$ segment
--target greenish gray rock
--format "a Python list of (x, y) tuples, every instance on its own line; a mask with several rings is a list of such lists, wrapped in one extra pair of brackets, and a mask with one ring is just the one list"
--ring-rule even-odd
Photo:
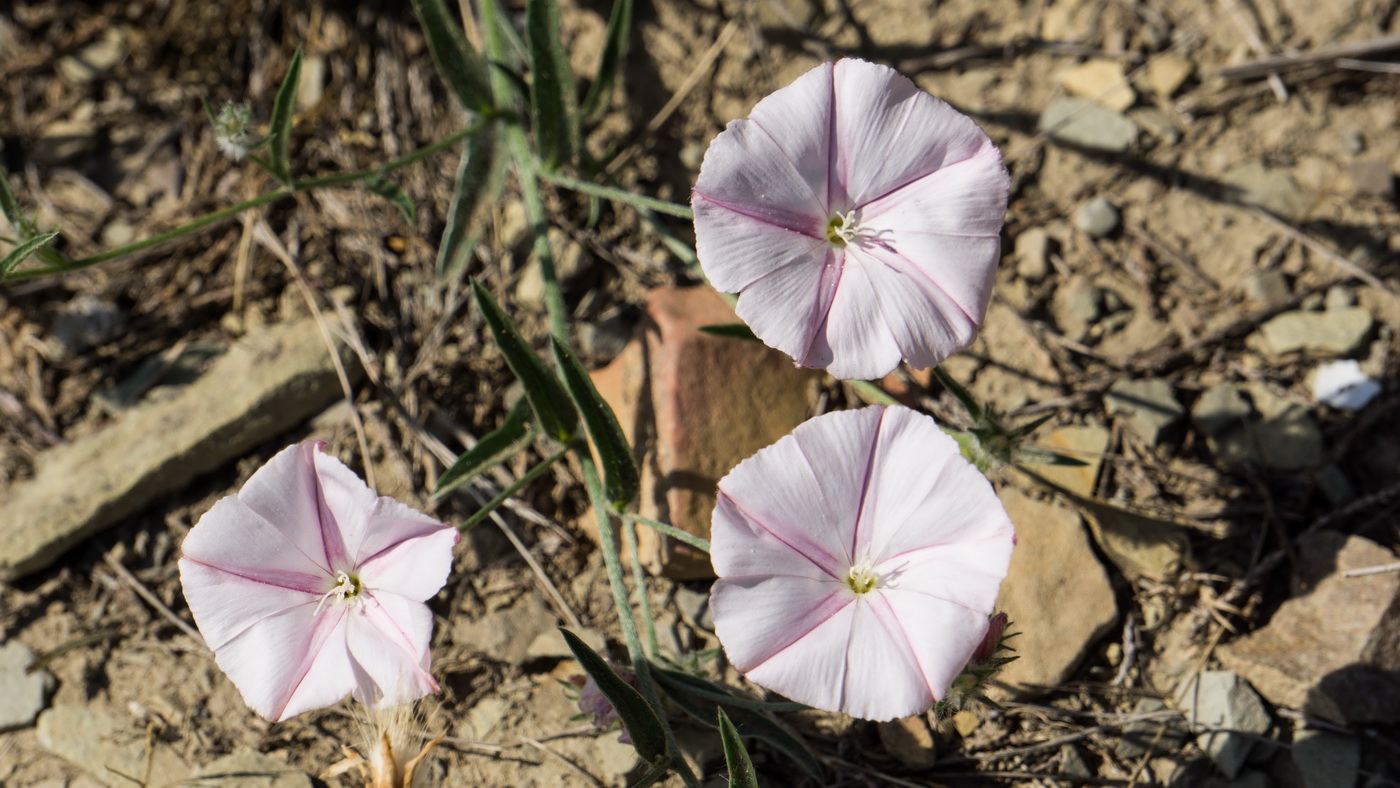
[(1314, 312), (1300, 310), (1280, 313), (1260, 326), (1259, 332), (1270, 351), (1279, 355), (1301, 351), (1310, 355), (1327, 356), (1348, 356), (1357, 350), (1372, 328), (1374, 320), (1370, 312), (1363, 307), (1348, 307), (1326, 311)]
[(1138, 130), (1132, 120), (1091, 100), (1067, 97), (1056, 99), (1046, 106), (1039, 119), (1038, 130), (1046, 134), (1055, 142), (1087, 149), (1114, 152), (1124, 152), (1137, 140)]
[[(0, 546), (0, 580), (9, 581), (48, 566), (67, 550), (104, 529), (141, 511), (144, 507), (311, 417), (343, 395), (327, 346), (314, 320), (307, 319), (276, 325), (244, 338), (210, 366), (203, 376), (171, 397), (152, 399), (132, 407), (104, 429), (46, 451), (37, 458), (35, 476), (13, 486), (0, 504), (9, 525)], [(340, 346), (341, 360), (356, 379), (361, 372), (351, 351)]]
[[(1115, 752), (1118, 758), (1126, 762), (1134, 762), (1149, 752), (1160, 755), (1177, 753), (1191, 736), (1181, 716), (1162, 719), (1140, 720), (1129, 724), (1123, 728)], [(1140, 698), (1133, 708), (1133, 715), (1143, 715), (1166, 710), (1167, 705), (1157, 698)]]
[(1275, 470), (1294, 471), (1317, 467), (1326, 461), (1324, 437), (1316, 421), (1307, 408), (1275, 394), (1263, 385), (1252, 383), (1243, 388), (1254, 402), (1252, 412), (1247, 419), (1233, 423), (1213, 433), (1207, 433), (1207, 446), (1220, 462), (1231, 465), (1247, 462)]
[(1282, 272), (1275, 269), (1269, 269), (1250, 272), (1243, 281), (1243, 289), (1246, 297), (1255, 304), (1268, 305), (1286, 300), (1290, 294), (1287, 278)]
[(134, 724), (121, 724), (105, 711), (82, 706), (64, 704), (48, 709), (40, 715), (37, 727), (37, 737), (40, 745), (82, 770), (101, 783), (114, 788), (130, 788), (134, 783), (130, 776), (147, 777), (145, 784), (153, 786), (180, 785), (191, 775), (191, 769), (169, 744), (159, 741), (148, 741), (144, 728)]
[(1155, 445), (1163, 440), (1166, 433), (1186, 416), (1185, 408), (1176, 400), (1171, 384), (1165, 380), (1157, 378), (1135, 380), (1121, 380), (1113, 384), (1103, 398), (1108, 414), (1124, 418), (1127, 427), (1150, 444)]
[(1311, 199), (1299, 187), (1291, 175), (1285, 170), (1266, 167), (1260, 164), (1251, 162), (1231, 169), (1223, 176), (1222, 181), (1226, 188), (1226, 197), (1240, 203), (1255, 206), (1282, 217), (1292, 219), (1300, 218), (1308, 209)]
[(1094, 197), (1082, 203), (1074, 213), (1073, 220), (1076, 228), (1095, 238), (1100, 238), (1108, 236), (1118, 228), (1121, 218), (1118, 209), (1104, 197)]
[(27, 671), (35, 658), (33, 652), (20, 642), (11, 640), (0, 647), (0, 733), (32, 725), (43, 708), (54, 684), (53, 676), (47, 671), (42, 669), (31, 672)]
[(1205, 671), (1184, 680), (1176, 695), (1176, 703), (1185, 712), (1187, 724), (1197, 733), (1196, 742), (1227, 777), (1234, 778), (1242, 769), (1256, 740), (1247, 734), (1262, 734), (1269, 730), (1271, 722), (1263, 703), (1248, 682), (1230, 671)]
[(1192, 425), (1202, 434), (1208, 436), (1218, 435), (1225, 430), (1241, 423), (1253, 414), (1253, 409), (1240, 387), (1234, 384), (1221, 384), (1206, 390), (1197, 401), (1191, 411)]
[(1355, 737), (1336, 733), (1305, 729), (1295, 733), (1291, 757), (1302, 776), (1305, 788), (1353, 788), (1356, 782), (1360, 765), (1360, 747)]

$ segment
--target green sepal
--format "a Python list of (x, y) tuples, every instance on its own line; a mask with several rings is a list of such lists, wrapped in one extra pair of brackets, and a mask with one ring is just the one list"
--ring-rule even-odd
[(716, 336), (759, 342), (758, 338), (747, 324), (741, 323), (703, 325), (698, 329), (704, 333)]

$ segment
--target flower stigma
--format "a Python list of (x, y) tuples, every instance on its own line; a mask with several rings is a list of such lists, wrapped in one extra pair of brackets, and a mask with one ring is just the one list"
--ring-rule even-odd
[(338, 571), (335, 576), (336, 585), (323, 595), (321, 597), (317, 607), (317, 613), (328, 599), (333, 597), (342, 602), (358, 597), (364, 588), (359, 578), (344, 571)]
[(845, 246), (857, 237), (858, 231), (855, 221), (855, 209), (842, 214), (837, 214), (829, 220), (826, 231), (828, 241), (838, 246)]
[(846, 584), (857, 594), (862, 595), (868, 593), (878, 585), (879, 577), (874, 569), (872, 559), (867, 557), (860, 562), (852, 565), (847, 574)]

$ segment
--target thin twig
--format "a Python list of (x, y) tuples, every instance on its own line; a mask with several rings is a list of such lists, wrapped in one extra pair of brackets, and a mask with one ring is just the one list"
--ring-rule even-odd
[(1348, 570), (1343, 573), (1343, 577), (1352, 578), (1383, 574), (1387, 573), (1400, 572), (1400, 562)]
[(143, 584), (125, 567), (110, 554), (104, 554), (104, 562), (139, 596), (196, 643), (207, 650), (207, 645), (199, 632), (181, 619)]
[(1306, 66), (1331, 63), (1338, 66), (1344, 61), (1384, 54), (1400, 50), (1400, 33), (1359, 42), (1352, 42), (1313, 50), (1295, 55), (1274, 56), (1222, 69), (1216, 75), (1226, 79), (1247, 79), (1282, 70)]

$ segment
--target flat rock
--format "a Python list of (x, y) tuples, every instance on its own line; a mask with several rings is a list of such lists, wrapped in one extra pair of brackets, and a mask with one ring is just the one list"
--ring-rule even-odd
[(557, 620), (540, 596), (530, 592), (512, 604), (477, 617), (453, 616), (450, 635), (454, 642), (468, 647), (496, 661), (511, 664), (518, 664), (525, 659), (540, 637), (551, 632), (557, 633)]
[[(700, 331), (701, 327), (739, 322), (728, 302), (709, 287), (656, 289), (650, 292), (640, 333), (610, 365), (592, 374), (596, 386), (615, 412), (636, 453), (643, 474), (638, 513), (708, 539), (717, 482), (740, 461), (785, 436), (812, 414), (812, 384), (821, 373), (797, 369), (786, 355), (756, 342), (714, 336)], [(650, 570), (678, 579), (713, 577), (708, 555), (643, 527), (638, 529), (640, 554)]]
[(1194, 64), (1184, 56), (1175, 52), (1166, 52), (1153, 56), (1147, 63), (1138, 83), (1145, 89), (1163, 97), (1170, 98), (1194, 72)]
[(1050, 102), (1043, 111), (1038, 122), (1038, 130), (1047, 134), (1057, 143), (1093, 150), (1112, 152), (1124, 152), (1136, 141), (1138, 133), (1136, 125), (1125, 116), (1093, 101), (1079, 98), (1061, 98)]
[(1120, 214), (1117, 208), (1106, 199), (1100, 196), (1096, 196), (1082, 203), (1076, 210), (1073, 217), (1074, 224), (1076, 228), (1095, 238), (1100, 238), (1108, 236), (1118, 228), (1120, 221)]
[(208, 764), (199, 770), (192, 785), (211, 788), (311, 788), (313, 784), (309, 775), (293, 769), (286, 764), (268, 755), (252, 749), (243, 749)]
[(1017, 543), (996, 607), (1008, 613), (1013, 629), (1022, 632), (1013, 642), (1020, 658), (1006, 666), (994, 682), (991, 695), (1006, 698), (1037, 697), (1067, 679), (1096, 640), (1114, 629), (1118, 614), (1116, 600), (1107, 574), (1095, 555), (1078, 515), (1073, 510), (1048, 501), (1037, 500), (1012, 487), (1003, 488), (999, 495), (1016, 529)]
[(1040, 282), (1049, 272), (1049, 256), (1052, 244), (1052, 240), (1048, 232), (1042, 227), (1032, 227), (1021, 232), (1016, 238), (1014, 244), (1014, 255), (1017, 260), (1016, 272), (1020, 277), (1032, 282)]
[(1242, 423), (1253, 415), (1254, 411), (1242, 388), (1234, 384), (1221, 384), (1206, 390), (1200, 397), (1191, 409), (1191, 421), (1196, 430), (1207, 437), (1217, 435), (1232, 427)]
[[(1139, 720), (1124, 726), (1115, 749), (1116, 756), (1125, 762), (1134, 762), (1149, 752), (1161, 755), (1178, 753), (1190, 736), (1182, 718), (1173, 716), (1161, 719)], [(1141, 698), (1135, 703), (1133, 715), (1145, 715), (1167, 710), (1167, 705), (1157, 698)]]
[(1231, 169), (1222, 178), (1228, 198), (1243, 204), (1255, 206), (1287, 219), (1299, 219), (1305, 214), (1311, 202), (1309, 196), (1302, 191), (1288, 170), (1266, 167), (1260, 164), (1251, 162)]
[(1079, 274), (1071, 276), (1056, 288), (1050, 303), (1050, 311), (1057, 327), (1064, 336), (1076, 341), (1082, 340), (1087, 334), (1089, 326), (1098, 320), (1103, 312), (1103, 292), (1089, 277)]
[(116, 788), (130, 788), (133, 784), (160, 785), (179, 785), (191, 776), (191, 769), (169, 744), (157, 740), (149, 741), (143, 728), (136, 725), (122, 726), (105, 711), (82, 706), (65, 704), (56, 706), (42, 713), (38, 719), (37, 733), (39, 744), (82, 770), (102, 784)]
[(1080, 466), (1042, 464), (1031, 466), (1030, 471), (1080, 497), (1093, 498), (1095, 491), (1095, 485), (1104, 455), (1107, 451), (1111, 433), (1106, 427), (1095, 424), (1060, 427), (1045, 435), (1037, 443), (1043, 448), (1060, 453), (1086, 463)]
[(915, 716), (876, 724), (878, 736), (885, 751), (907, 768), (916, 769), (929, 769), (937, 762), (937, 753), (932, 732), (922, 716)]
[(1326, 461), (1324, 436), (1308, 409), (1288, 399), (1275, 394), (1262, 384), (1250, 383), (1239, 390), (1249, 395), (1251, 403), (1249, 415), (1241, 421), (1225, 423), (1225, 418), (1237, 405), (1224, 403), (1216, 412), (1221, 418), (1214, 424), (1226, 424), (1214, 433), (1207, 433), (1207, 446), (1220, 462), (1231, 465), (1247, 462), (1276, 470), (1293, 471), (1320, 466)]
[(1128, 428), (1148, 443), (1154, 445), (1164, 440), (1167, 432), (1185, 418), (1186, 410), (1177, 400), (1171, 384), (1167, 380), (1156, 378), (1134, 380), (1121, 380), (1113, 384), (1104, 396), (1105, 407), (1110, 415), (1122, 417)]
[(1216, 650), (1221, 663), (1248, 678), (1268, 700), (1277, 705), (1296, 709), (1344, 725), (1365, 722), (1400, 723), (1400, 576), (1397, 572), (1349, 578), (1343, 575), (1348, 570), (1395, 562), (1395, 554), (1368, 539), (1325, 530), (1301, 538), (1296, 551), (1299, 560), (1296, 596), (1283, 603), (1266, 625)]
[(1287, 278), (1281, 271), (1274, 269), (1252, 271), (1243, 281), (1243, 289), (1247, 298), (1255, 304), (1268, 305), (1286, 300), (1290, 294), (1290, 290)]
[(1198, 731), (1197, 743), (1227, 777), (1233, 778), (1239, 774), (1256, 742), (1255, 738), (1246, 734), (1264, 734), (1271, 725), (1268, 713), (1258, 695), (1240, 676), (1228, 671), (1205, 671), (1184, 681), (1176, 696), (1176, 702), (1184, 710), (1188, 724)]
[(1178, 524), (1096, 501), (1089, 501), (1081, 503), (1081, 513), (1105, 555), (1129, 578), (1147, 578), (1160, 581), (1167, 579), (1180, 570), (1188, 544), (1187, 536)]
[(1370, 312), (1363, 307), (1350, 307), (1328, 311), (1314, 312), (1300, 310), (1281, 313), (1261, 325), (1259, 332), (1269, 350), (1279, 355), (1299, 351), (1316, 356), (1347, 356), (1357, 350), (1372, 328), (1374, 320)]
[(1058, 81), (1071, 93), (1082, 98), (1092, 100), (1116, 112), (1126, 111), (1136, 100), (1136, 95), (1129, 83), (1122, 62), (1111, 60), (1090, 60), (1061, 72)]
[(11, 640), (0, 646), (0, 733), (32, 725), (39, 714), (43, 710), (48, 696), (54, 685), (54, 679), (48, 671), (41, 669), (27, 673), (35, 655), (20, 642)]
[(1360, 767), (1360, 747), (1356, 737), (1315, 730), (1300, 730), (1294, 736), (1291, 758), (1302, 777), (1304, 788), (1354, 788)]
[[(331, 357), (314, 322), (309, 319), (275, 325), (243, 339), (216, 361), (202, 377), (171, 398), (137, 404), (104, 429), (40, 454), (34, 476), (11, 487), (0, 501), (9, 526), (0, 547), (0, 580), (9, 581), (49, 565), (68, 549), (108, 527), (142, 510), (145, 506), (307, 419), (342, 395)], [(355, 376), (360, 371), (350, 351), (341, 347), (342, 360)]]

